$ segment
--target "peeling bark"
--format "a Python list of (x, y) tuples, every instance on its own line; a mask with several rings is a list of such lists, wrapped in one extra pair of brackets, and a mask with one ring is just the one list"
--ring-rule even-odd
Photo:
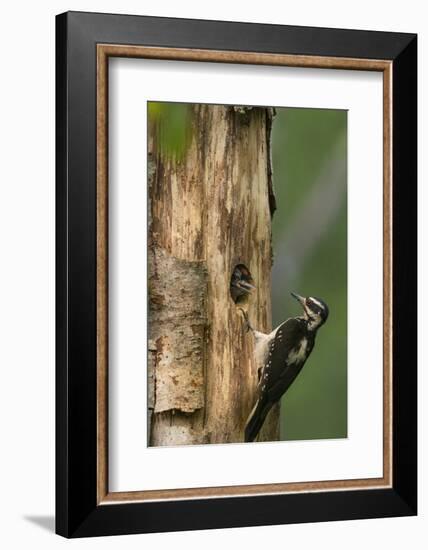
[(205, 340), (205, 331), (207, 323), (206, 307), (205, 303), (207, 283), (207, 271), (204, 263), (178, 259), (169, 255), (161, 248), (152, 246), (149, 252), (149, 294), (150, 314), (149, 337), (151, 353), (155, 353), (151, 364), (154, 372), (149, 374), (153, 380), (153, 391), (152, 406), (154, 413), (176, 410), (191, 414), (204, 406), (204, 380), (203, 371)]
[[(253, 355), (252, 335), (244, 332), (242, 315), (230, 296), (229, 286), (231, 274), (236, 264), (244, 264), (249, 268), (258, 288), (245, 305), (253, 324), (266, 333), (271, 330), (270, 275), (272, 258), (271, 247), (271, 215), (275, 207), (271, 180), (270, 147), (271, 110), (262, 108), (243, 109), (223, 106), (197, 105), (193, 107), (193, 135), (191, 145), (181, 162), (164, 156), (153, 132), (149, 144), (149, 399), (151, 432), (150, 445), (171, 445), (237, 442), (243, 442), (245, 421), (252, 407), (257, 379), (257, 369)], [(259, 440), (279, 440), (279, 406), (269, 414)]]

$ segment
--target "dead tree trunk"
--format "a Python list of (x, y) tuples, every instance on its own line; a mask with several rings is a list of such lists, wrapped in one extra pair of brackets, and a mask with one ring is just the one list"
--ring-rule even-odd
[[(179, 161), (164, 154), (154, 131), (149, 139), (149, 423), (150, 445), (170, 445), (243, 442), (245, 422), (252, 407), (257, 379), (257, 370), (253, 357), (253, 337), (243, 330), (243, 316), (230, 296), (230, 279), (235, 266), (242, 263), (249, 269), (258, 288), (245, 305), (253, 325), (264, 332), (271, 329), (270, 277), (272, 263), (271, 240), (271, 215), (275, 206), (271, 185), (270, 146), (271, 110), (262, 108), (238, 108), (223, 106), (197, 105), (192, 107), (192, 139), (184, 157)], [(261, 434), (261, 440), (279, 440), (279, 406), (270, 413)]]

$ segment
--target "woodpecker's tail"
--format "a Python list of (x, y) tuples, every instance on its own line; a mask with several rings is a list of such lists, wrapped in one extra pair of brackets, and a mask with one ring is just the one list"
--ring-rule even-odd
[(251, 412), (248, 418), (245, 429), (245, 442), (250, 442), (254, 441), (258, 434), (265, 420), (267, 415), (270, 411), (271, 405), (259, 399), (256, 403)]

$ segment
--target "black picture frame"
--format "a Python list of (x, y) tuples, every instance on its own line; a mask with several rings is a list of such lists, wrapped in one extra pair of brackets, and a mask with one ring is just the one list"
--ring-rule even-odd
[[(56, 372), (56, 533), (66, 537), (76, 537), (311, 522), (415, 515), (417, 511), (417, 311), (417, 224), (417, 35), (411, 34), (270, 25), (73, 12), (69, 12), (56, 17)], [(97, 504), (97, 414), (96, 217), (97, 126), (96, 109), (96, 47), (99, 43), (314, 56), (338, 57), (392, 61), (392, 217), (392, 246), (393, 302), (392, 323), (393, 480), (391, 488), (328, 491), (235, 497)]]

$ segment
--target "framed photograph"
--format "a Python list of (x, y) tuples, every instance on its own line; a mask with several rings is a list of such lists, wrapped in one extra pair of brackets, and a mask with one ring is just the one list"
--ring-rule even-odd
[(416, 326), (416, 97), (417, 37), (409, 34), (69, 12), (56, 17), (57, 217), (56, 525), (58, 535), (74, 537), (414, 515), (417, 509)]

